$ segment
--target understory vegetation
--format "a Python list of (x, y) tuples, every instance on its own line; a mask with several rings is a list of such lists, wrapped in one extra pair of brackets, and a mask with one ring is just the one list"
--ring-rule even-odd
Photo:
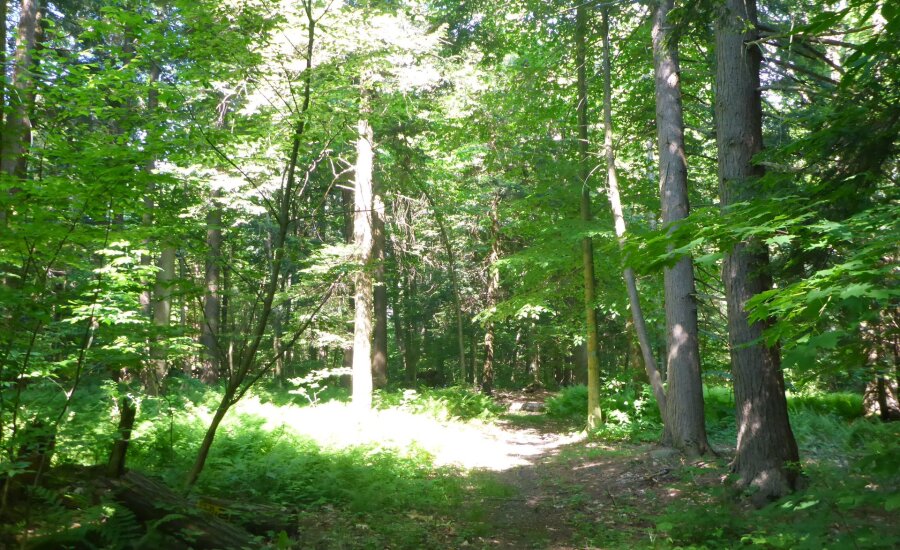
[[(504, 525), (488, 512), (529, 495), (493, 470), (465, 464), (464, 457), (441, 461), (442, 444), (455, 429), (507, 426), (582, 432), (587, 390), (575, 385), (547, 399), (546, 413), (510, 413), (490, 399), (462, 388), (380, 391), (377, 417), (361, 423), (352, 413), (347, 394), (338, 387), (316, 405), (284, 388), (261, 388), (243, 401), (221, 427), (221, 435), (197, 486), (193, 505), (217, 513), (215, 502), (242, 502), (244, 512), (229, 511), (229, 521), (253, 524), (261, 513), (288, 516), (291, 528), (259, 534), (258, 544), (279, 548), (384, 548), (491, 547), (489, 540), (506, 536)], [(759, 511), (745, 504), (726, 482), (734, 437), (733, 401), (727, 388), (712, 387), (705, 394), (707, 425), (719, 456), (692, 464), (674, 459), (652, 467), (650, 482), (639, 476), (612, 494), (591, 494), (590, 485), (555, 485), (557, 520), (570, 523), (576, 544), (600, 547), (671, 548), (675, 547), (718, 548), (754, 545), (770, 548), (888, 548), (900, 541), (895, 519), (900, 503), (900, 425), (863, 418), (862, 400), (851, 394), (802, 395), (790, 398), (793, 426), (803, 453), (808, 484), (802, 491)], [(143, 524), (97, 485), (90, 468), (102, 460), (115, 436), (115, 400), (100, 385), (82, 391), (81, 398), (95, 406), (81, 406), (58, 435), (55, 460), (46, 488), (36, 489), (19, 515), (2, 530), (9, 544), (17, 538), (27, 548), (156, 548), (172, 542), (158, 524)], [(175, 397), (143, 400), (135, 426), (130, 457), (130, 467), (177, 486), (190, 464), (221, 390), (181, 378)], [(646, 396), (622, 390), (604, 400), (608, 421), (584, 440), (523, 468), (544, 470), (547, 476), (610, 456), (639, 472), (662, 428)], [(591, 517), (591, 510), (605, 500), (615, 506)], [(470, 454), (486, 450), (472, 446)]]

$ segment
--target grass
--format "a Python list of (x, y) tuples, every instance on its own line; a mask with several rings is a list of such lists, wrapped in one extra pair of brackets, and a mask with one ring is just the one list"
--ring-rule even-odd
[[(587, 389), (573, 386), (548, 401), (546, 415), (507, 416), (489, 399), (459, 388), (378, 392), (372, 420), (362, 422), (345, 403), (346, 392), (333, 390), (312, 407), (302, 396), (267, 387), (241, 402), (224, 421), (197, 491), (202, 494), (241, 502), (283, 506), (297, 514), (303, 542), (275, 532), (265, 539), (275, 547), (368, 548), (476, 547), (480, 538), (494, 536), (504, 529), (496, 511), (521, 496), (501, 477), (463, 462), (480, 453), (474, 433), (501, 417), (526, 427), (582, 429)], [(789, 398), (792, 423), (801, 451), (808, 487), (762, 510), (751, 509), (720, 480), (728, 474), (727, 455), (699, 467), (679, 465), (662, 481), (647, 482), (646, 463), (647, 442), (655, 442), (661, 428), (656, 407), (646, 392), (612, 387), (601, 403), (608, 422), (588, 442), (565, 446), (540, 466), (543, 479), (593, 464), (603, 468), (622, 467), (623, 483), (598, 492), (590, 486), (614, 472), (587, 469), (577, 476), (560, 475), (547, 485), (558, 493), (553, 514), (564, 514), (576, 545), (610, 548), (727, 548), (751, 545), (767, 548), (880, 548), (900, 543), (895, 517), (900, 505), (900, 423), (887, 424), (862, 418), (860, 398), (849, 394), (797, 395)], [(62, 479), (32, 495), (34, 537), (56, 535), (45, 547), (76, 546), (85, 540), (101, 548), (161, 547), (172, 543), (156, 528), (139, 525), (128, 511), (108, 499), (92, 500), (83, 478)], [(178, 488), (221, 393), (217, 390), (186, 379), (167, 398), (143, 401), (129, 457), (129, 467), (159, 477)], [(103, 464), (112, 440), (116, 418), (109, 386), (86, 387), (58, 437), (55, 464), (63, 473), (65, 464)], [(734, 447), (733, 399), (728, 389), (712, 387), (705, 391), (706, 420), (711, 441), (719, 448)], [(7, 538), (26, 524), (21, 516), (3, 529)]]
[[(326, 547), (371, 547), (416, 548), (452, 545), (467, 532), (483, 532), (478, 518), (485, 516), (473, 493), (496, 494), (504, 490), (486, 477), (468, 477), (459, 466), (442, 464), (435, 455), (444, 451), (442, 444), (465, 447), (471, 434), (466, 420), (495, 418), (499, 408), (482, 396), (454, 388), (413, 392), (380, 392), (376, 399), (379, 409), (370, 421), (360, 421), (340, 398), (312, 407), (299, 397), (268, 388), (243, 400), (223, 421), (196, 493), (240, 502), (283, 506), (299, 513), (305, 543), (317, 540)], [(143, 401), (129, 451), (128, 467), (164, 479), (171, 487), (180, 487), (221, 392), (185, 379), (167, 398)], [(123, 548), (135, 541), (125, 536), (121, 546), (100, 536), (112, 525), (123, 523), (128, 512), (110, 501), (97, 504), (78, 499), (82, 480), (59, 483), (58, 492), (38, 495), (31, 500), (41, 513), (33, 515), (36, 539), (55, 533), (52, 544), (100, 543), (100, 547)], [(54, 466), (103, 464), (113, 439), (115, 416), (103, 385), (84, 389), (81, 397), (98, 405), (80, 409), (58, 438)], [(0, 534), (0, 541), (25, 528), (22, 515)], [(465, 503), (465, 529), (458, 530), (456, 518)], [(58, 526), (80, 524), (76, 531)]]

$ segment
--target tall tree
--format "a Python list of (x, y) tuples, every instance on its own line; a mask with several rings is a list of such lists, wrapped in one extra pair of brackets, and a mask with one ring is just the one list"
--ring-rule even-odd
[[(609, 6), (604, 6), (601, 10), (601, 30), (603, 46), (603, 60), (604, 90), (603, 103), (604, 151), (606, 159), (608, 195), (615, 225), (615, 233), (619, 240), (620, 248), (624, 247), (624, 237), (626, 226), (619, 188), (615, 150), (613, 142), (612, 109), (611, 56), (609, 34)], [(666, 424), (666, 396), (661, 377), (652, 350), (638, 292), (635, 273), (632, 267), (625, 267), (623, 271), (635, 332), (638, 337), (645, 367), (662, 419)]]
[[(765, 345), (762, 337), (766, 322), (749, 320), (745, 306), (751, 298), (771, 288), (767, 245), (757, 239), (751, 238), (735, 245), (724, 257), (723, 276), (726, 294), (729, 338), (738, 430), (736, 455), (732, 467), (739, 477), (738, 486), (755, 488), (754, 500), (760, 504), (794, 490), (799, 474), (797, 467), (799, 453), (789, 421), (778, 347)], [(758, 41), (756, 0), (726, 0), (718, 16), (715, 27), (716, 63), (716, 106), (719, 188), (721, 207), (727, 213), (730, 205), (760, 197), (758, 180), (764, 171), (761, 165), (754, 163), (753, 157), (762, 150), (762, 109), (759, 72), (762, 56)]]
[(371, 409), (373, 384), (372, 369), (373, 300), (372, 266), (373, 252), (373, 164), (374, 160), (373, 147), (373, 130), (369, 120), (370, 112), (368, 92), (363, 91), (360, 116), (357, 127), (355, 179), (354, 192), (354, 223), (353, 227), (354, 245), (358, 268), (354, 275), (355, 303), (354, 333), (352, 363), (352, 397), (354, 405), (361, 410)]
[(9, 95), (9, 109), (7, 110), (0, 152), (0, 172), (9, 176), (21, 179), (25, 177), (25, 154), (30, 143), (31, 126), (29, 98), (33, 95), (34, 78), (33, 71), (33, 59), (36, 43), (36, 35), (40, 5), (39, 0), (22, 0), (19, 11), (19, 19), (14, 57), (12, 84)]
[(217, 190), (213, 194), (212, 199), (214, 203), (207, 214), (207, 235), (206, 239), (207, 249), (207, 255), (205, 269), (205, 290), (203, 300), (203, 319), (201, 329), (200, 343), (203, 347), (203, 356), (201, 368), (201, 379), (209, 383), (217, 381), (221, 364), (221, 354), (219, 334), (221, 311), (220, 274), (222, 259), (222, 210), (217, 200), (221, 198), (221, 191)]
[[(499, 191), (494, 193), (490, 206), (489, 215), (490, 252), (488, 258), (488, 263), (486, 293), (486, 307), (491, 308), (496, 305), (499, 289), (499, 275), (496, 265), (500, 257), (500, 238), (499, 209), (500, 195)], [(494, 343), (495, 331), (494, 321), (489, 319), (485, 325), (484, 348), (486, 354), (480, 379), (481, 392), (490, 395), (493, 391), (495, 372), (494, 374), (495, 347)], [(473, 371), (473, 379), (478, 379), (477, 375)]]
[(373, 387), (378, 388), (386, 386), (388, 381), (387, 363), (388, 355), (388, 333), (387, 329), (388, 321), (387, 308), (388, 304), (387, 289), (385, 275), (385, 209), (382, 197), (376, 194), (373, 201), (372, 221), (373, 225), (373, 258), (374, 266), (373, 275), (374, 279), (373, 300), (374, 316), (372, 358), (372, 365)]
[[(602, 412), (600, 406), (600, 386), (597, 315), (595, 301), (596, 296), (594, 266), (593, 238), (587, 234), (581, 241), (582, 255), (584, 298), (584, 307), (586, 326), (585, 352), (587, 356), (588, 400), (587, 423), (589, 427), (594, 427), (602, 421)], [(590, 174), (589, 162), (588, 109), (586, 54), (587, 13), (584, 4), (579, 2), (576, 11), (576, 30), (575, 35), (576, 47), (577, 90), (578, 160), (579, 166), (578, 177), (581, 188), (580, 213), (582, 222), (589, 223), (592, 218), (590, 188), (588, 181)]]
[[(673, 266), (664, 270), (667, 350), (667, 398), (665, 435), (673, 445), (689, 455), (701, 455), (710, 450), (706, 434), (700, 366), (697, 311), (692, 257), (685, 255)], [(679, 221), (688, 216), (689, 208), (678, 46), (670, 34), (668, 16), (674, 5), (674, 0), (662, 0), (656, 5), (652, 33), (654, 55), (656, 98), (656, 117), (659, 158), (659, 182), (663, 223), (674, 229)]]

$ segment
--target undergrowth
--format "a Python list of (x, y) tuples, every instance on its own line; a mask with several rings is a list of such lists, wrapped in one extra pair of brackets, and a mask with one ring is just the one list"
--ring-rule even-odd
[[(227, 416), (219, 430), (206, 467), (194, 491), (198, 494), (244, 503), (277, 506), (294, 511), (305, 526), (304, 545), (319, 538), (324, 547), (383, 547), (406, 548), (439, 547), (466, 536), (467, 528), (458, 528), (453, 520), (472, 492), (492, 490), (488, 478), (466, 478), (453, 468), (434, 466), (431, 454), (413, 444), (401, 447), (369, 442), (336, 446), (320, 443), (292, 429), (309, 416), (319, 421), (346, 412), (341, 391), (336, 400), (320, 399), (321, 411), (296, 395), (266, 387), (255, 395), (249, 396)], [(222, 391), (188, 380), (172, 381), (179, 386), (165, 398), (143, 400), (129, 450), (128, 468), (163, 479), (171, 487), (180, 487)], [(88, 544), (101, 548), (131, 548), (138, 539), (166, 545), (145, 529), (133, 534), (127, 511), (111, 501), (98, 504), (77, 500), (83, 489), (77, 484), (68, 484), (30, 499), (38, 513), (31, 518), (32, 539), (46, 548)], [(81, 399), (94, 399), (94, 407), (83, 407), (59, 435), (54, 462), (55, 469), (103, 463), (111, 447), (115, 426), (114, 400), (101, 385), (82, 389)], [(486, 397), (458, 388), (376, 393), (377, 408), (444, 422), (495, 418), (501, 409)], [(475, 530), (482, 513), (478, 504), (469, 503), (464, 515)], [(25, 529), (25, 519), (21, 517), (3, 531), (1, 540)], [(336, 419), (335, 431), (354, 425), (349, 419)], [(282, 535), (282, 547), (297, 546)], [(77, 530), (58, 527), (78, 524)], [(323, 434), (332, 429), (322, 425)]]
[[(334, 421), (334, 426), (317, 426), (325, 436), (360, 428), (358, 422), (339, 416), (348, 410), (344, 387), (321, 387), (314, 398), (275, 387), (262, 388), (231, 412), (222, 426), (195, 492), (232, 501), (282, 507), (297, 515), (302, 543), (283, 533), (271, 533), (267, 539), (276, 547), (369, 548), (427, 548), (468, 546), (474, 538), (492, 535), (488, 508), (516, 495), (492, 476), (435, 466), (433, 457), (413, 440), (401, 444), (344, 434), (350, 443), (327, 443), (297, 431), (302, 423)], [(757, 546), (768, 548), (880, 548), (900, 544), (895, 518), (900, 506), (900, 423), (888, 424), (863, 418), (860, 397), (849, 394), (789, 396), (792, 426), (801, 450), (806, 488), (762, 510), (750, 509), (722, 482), (735, 438), (733, 397), (727, 388), (711, 387), (705, 390), (706, 421), (710, 440), (723, 455), (703, 468), (684, 465), (664, 489), (678, 497), (658, 501), (648, 492), (637, 502), (616, 494), (618, 515), (593, 527), (589, 521), (576, 529), (585, 544), (603, 547), (714, 548)], [(107, 498), (92, 499), (84, 478), (36, 489), (30, 497), (35, 511), (28, 523), (38, 547), (156, 548), (170, 544), (157, 525), (140, 525), (129, 511)], [(180, 487), (222, 391), (184, 379), (165, 397), (142, 401), (127, 466)], [(62, 478), (67, 467), (104, 464), (115, 433), (115, 388), (99, 383), (82, 389), (76, 415), (70, 414), (57, 437), (54, 467)], [(460, 388), (377, 391), (374, 404), (392, 419), (411, 417), (422, 423), (493, 422), (503, 410), (487, 397)], [(648, 388), (607, 387), (601, 403), (605, 421), (592, 437), (610, 442), (655, 443), (661, 431), (659, 414)], [(583, 429), (587, 402), (587, 388), (575, 385), (548, 400), (546, 415), (528, 419)], [(635, 449), (627, 446), (601, 449), (576, 446), (558, 454), (558, 460), (573, 460), (573, 454), (592, 452), (625, 460)], [(3, 529), (6, 537), (25, 529), (27, 521), (20, 516)], [(630, 524), (615, 537), (609, 532), (610, 524)], [(50, 416), (40, 410), (25, 410), (28, 419)]]

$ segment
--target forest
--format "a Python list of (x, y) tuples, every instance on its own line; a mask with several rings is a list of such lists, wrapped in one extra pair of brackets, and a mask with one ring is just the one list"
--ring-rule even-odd
[(898, 548), (900, 542), (900, 3), (879, 0), (0, 0), (0, 517), (0, 549), (276, 549)]

